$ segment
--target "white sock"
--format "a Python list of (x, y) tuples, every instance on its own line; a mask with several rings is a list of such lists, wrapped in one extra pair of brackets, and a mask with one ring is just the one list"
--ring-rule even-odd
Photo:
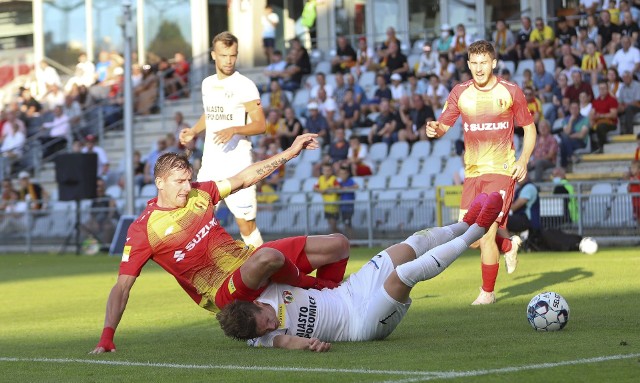
[(473, 243), (482, 237), (485, 233), (484, 229), (474, 223), (464, 234), (430, 250), (425, 254), (412, 261), (403, 264), (396, 267), (397, 274), (401, 281), (407, 286), (412, 287), (419, 282), (433, 278), (442, 272), (456, 259)]
[(258, 228), (256, 227), (254, 231), (248, 236), (241, 235), (242, 238), (245, 243), (254, 247), (255, 248), (257, 248), (263, 244), (264, 242), (262, 238), (261, 234)]
[(459, 222), (448, 226), (431, 228), (408, 237), (403, 243), (409, 245), (415, 252), (417, 258), (423, 255), (428, 251), (453, 239), (463, 234), (469, 227), (465, 222)]

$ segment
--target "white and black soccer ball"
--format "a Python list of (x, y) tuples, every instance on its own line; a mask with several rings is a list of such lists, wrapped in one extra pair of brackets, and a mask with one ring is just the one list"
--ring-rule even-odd
[(568, 322), (570, 310), (566, 300), (560, 294), (553, 292), (544, 292), (533, 297), (529, 303), (527, 309), (527, 317), (529, 322), (534, 329), (538, 331), (555, 331), (563, 329)]
[(598, 245), (596, 241), (596, 240), (591, 237), (585, 237), (580, 241), (579, 246), (579, 250), (583, 253), (591, 255), (592, 254), (596, 253), (598, 250)]

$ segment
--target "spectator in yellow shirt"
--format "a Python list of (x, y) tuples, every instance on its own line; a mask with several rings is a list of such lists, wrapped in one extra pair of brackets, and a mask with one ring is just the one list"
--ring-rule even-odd
[(544, 23), (542, 18), (538, 17), (535, 22), (535, 26), (530, 35), (529, 41), (525, 49), (525, 56), (530, 59), (553, 57), (554, 52), (555, 34), (552, 28)]
[(339, 215), (339, 202), (340, 197), (336, 190), (339, 188), (339, 182), (337, 178), (334, 174), (332, 164), (324, 162), (322, 166), (322, 173), (318, 179), (318, 183), (314, 187), (314, 191), (321, 193), (324, 203), (324, 215), (330, 227), (330, 233), (338, 233), (337, 222)]

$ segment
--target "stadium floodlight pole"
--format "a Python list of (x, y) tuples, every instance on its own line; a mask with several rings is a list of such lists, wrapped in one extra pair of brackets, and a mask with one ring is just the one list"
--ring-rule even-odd
[(132, 21), (132, 0), (122, 0), (122, 24), (124, 43), (124, 119), (125, 151), (125, 195), (126, 199), (125, 210), (125, 214), (130, 215), (134, 215), (134, 185), (133, 162), (133, 106), (132, 71), (132, 41), (134, 33), (133, 29), (134, 25)]

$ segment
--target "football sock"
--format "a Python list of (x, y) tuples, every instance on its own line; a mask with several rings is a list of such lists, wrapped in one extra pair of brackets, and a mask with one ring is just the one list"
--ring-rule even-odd
[(347, 258), (319, 267), (317, 270), (316, 276), (321, 279), (332, 281), (338, 283), (342, 282), (345, 272), (348, 261), (348, 258)]
[(472, 244), (479, 239), (485, 234), (485, 230), (476, 224), (474, 224), (462, 235), (430, 250), (423, 256), (419, 257), (414, 260), (396, 267), (396, 272), (400, 280), (407, 286), (412, 287), (419, 282), (433, 278), (443, 271), (452, 263)]
[(285, 257), (284, 265), (274, 273), (270, 278), (272, 282), (286, 284), (298, 287), (309, 288), (314, 286), (316, 282), (316, 278), (305, 274), (300, 272), (298, 268), (292, 261)]
[(505, 253), (511, 250), (512, 248), (512, 243), (510, 239), (508, 238), (503, 237), (499, 235), (496, 235), (495, 240), (495, 241), (500, 253)]
[(482, 283), (482, 290), (486, 292), (490, 292), (494, 291), (495, 285), (496, 280), (499, 268), (499, 264), (492, 265), (482, 264), (481, 263), (483, 285)]
[(245, 243), (246, 244), (250, 245), (256, 248), (260, 247), (264, 242), (262, 238), (261, 234), (258, 228), (256, 227), (254, 231), (250, 234), (247, 236), (241, 235), (242, 238)]
[(415, 252), (417, 258), (423, 255), (428, 251), (438, 246), (448, 242), (464, 233), (470, 226), (464, 222), (458, 222), (447, 226), (431, 228), (420, 231), (412, 235), (402, 242), (403, 243), (409, 245)]

